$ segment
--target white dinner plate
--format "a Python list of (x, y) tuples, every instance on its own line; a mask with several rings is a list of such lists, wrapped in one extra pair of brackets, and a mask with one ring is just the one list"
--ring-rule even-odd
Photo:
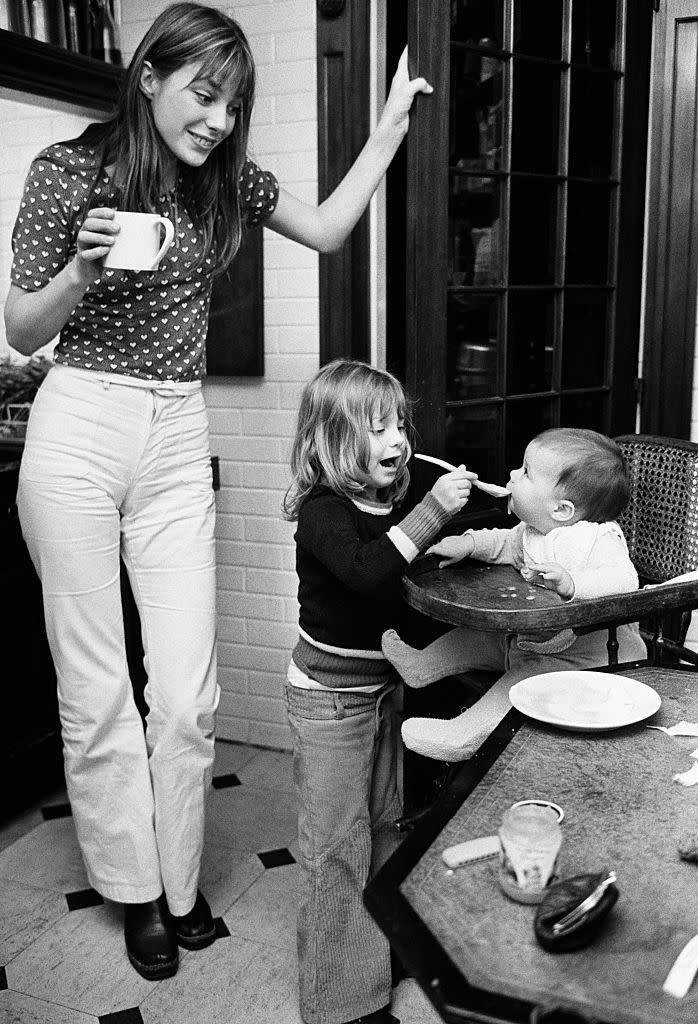
[(529, 677), (513, 685), (509, 692), (511, 703), (522, 713), (539, 721), (570, 730), (591, 731), (611, 730), (641, 721), (655, 713), (661, 705), (661, 698), (653, 688), (633, 678), (602, 672), (578, 670), (552, 672)]

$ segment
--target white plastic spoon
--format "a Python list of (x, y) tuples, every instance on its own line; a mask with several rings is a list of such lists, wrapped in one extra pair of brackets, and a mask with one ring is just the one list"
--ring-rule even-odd
[[(508, 489), (499, 485), (488, 483), (477, 479), (473, 481), (473, 485), (479, 489), (495, 497), (509, 497), (510, 493)], [(419, 453), (414, 453), (414, 458), (434, 464), (448, 471), (452, 471), (458, 468), (446, 461), (435, 457)]]

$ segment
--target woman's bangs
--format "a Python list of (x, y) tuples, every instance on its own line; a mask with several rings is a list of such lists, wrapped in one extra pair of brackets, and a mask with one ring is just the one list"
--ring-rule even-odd
[(202, 62), (196, 77), (208, 80), (219, 89), (229, 85), (233, 94), (239, 97), (247, 97), (253, 88), (254, 82), (254, 69), (240, 45), (228, 43), (214, 47)]

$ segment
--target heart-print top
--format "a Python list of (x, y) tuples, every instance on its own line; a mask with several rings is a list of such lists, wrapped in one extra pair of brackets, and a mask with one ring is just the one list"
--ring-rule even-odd
[[(177, 225), (175, 242), (154, 272), (105, 269), (99, 280), (91, 284), (63, 328), (55, 352), (55, 361), (69, 366), (110, 371), (152, 380), (192, 381), (205, 376), (205, 348), (215, 252), (202, 253), (202, 238), (186, 209), (180, 192), (174, 189), (160, 198), (157, 210)], [(10, 280), (28, 292), (43, 288), (73, 257), (77, 249), (77, 236), (92, 188), (91, 208), (116, 205), (106, 173), (95, 183), (98, 166), (95, 150), (76, 142), (54, 144), (41, 152), (30, 167), (12, 239), (14, 255)], [(244, 164), (239, 183), (241, 211), (247, 225), (259, 224), (273, 213), (278, 199), (278, 183), (272, 172), (264, 172), (249, 158)]]

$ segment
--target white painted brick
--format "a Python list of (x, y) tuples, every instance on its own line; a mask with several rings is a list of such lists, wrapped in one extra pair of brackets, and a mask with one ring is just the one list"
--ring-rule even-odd
[(292, 735), (288, 723), (284, 726), (278, 724), (249, 721), (248, 742), (254, 744), (273, 749), (286, 750), (293, 750), (293, 745)]
[(247, 644), (247, 639), (246, 633), (247, 627), (247, 620), (236, 618), (219, 613), (217, 621), (217, 635), (220, 641), (241, 644)]
[(313, 354), (318, 350), (317, 328), (311, 327), (285, 326), (280, 328), (279, 332), (278, 351), (283, 354), (295, 353), (308, 354)]
[(265, 593), (284, 596), (295, 596), (297, 592), (298, 582), (295, 572), (274, 571), (258, 569), (249, 569), (247, 573), (247, 585), (250, 592)]
[(297, 623), (299, 615), (299, 604), (297, 599), (288, 598), (284, 600), (285, 614), (285, 621)]
[(241, 618), (245, 616), (243, 600), (244, 594), (238, 590), (230, 590), (220, 589), (218, 593), (218, 598), (217, 605), (219, 614), (231, 617), (237, 616)]
[(280, 292), (285, 296), (313, 297), (317, 302), (319, 295), (319, 284), (318, 275), (314, 269), (294, 268), (281, 268), (276, 271), (276, 275)]
[(281, 490), (277, 492), (260, 490), (250, 492), (241, 490), (234, 493), (238, 496), (235, 499), (236, 509), (243, 515), (249, 514), (279, 516), (281, 511), (281, 504), (284, 492)]
[(283, 568), (295, 571), (296, 562), (295, 559), (295, 550), (292, 548), (287, 548), (283, 550), (282, 563)]
[(282, 382), (298, 381), (305, 382), (315, 374), (319, 367), (319, 355), (293, 357), (284, 355), (280, 356), (270, 355), (267, 361), (267, 373), (270, 378)]
[(306, 91), (310, 82), (315, 89), (315, 62), (311, 60), (287, 62), (280, 64), (259, 65), (258, 70), (259, 96), (278, 95), (284, 95)]
[[(241, 416), (240, 411), (234, 408), (230, 408), (223, 411), (226, 417), (227, 417), (224, 428), (226, 434), (235, 433), (239, 433), (241, 429)], [(212, 454), (217, 454), (216, 452), (212, 452)]]
[(296, 423), (296, 417), (288, 410), (260, 410), (246, 409), (242, 415), (242, 432), (254, 436), (265, 435), (287, 437), (291, 435), (295, 429)]
[(220, 686), (231, 693), (239, 693), (246, 694), (248, 691), (248, 684), (247, 680), (249, 673), (245, 670), (224, 667), (218, 669), (217, 679)]
[[(285, 189), (293, 194), (295, 182), (317, 181), (317, 152), (315, 148), (310, 150), (294, 152), (286, 163), (279, 162), (279, 169), (276, 175)], [(270, 152), (270, 161), (275, 151)]]
[(230, 436), (225, 438), (220, 437), (216, 439), (216, 453), (224, 460), (257, 461), (277, 461), (280, 457), (280, 448), (278, 442), (272, 438), (260, 438), (236, 436)]
[(264, 243), (265, 268), (276, 268), (303, 267), (318, 270), (318, 254), (314, 251), (298, 245), (291, 241), (269, 232), (265, 228)]
[(234, 714), (251, 721), (284, 724), (288, 718), (283, 700), (254, 695), (232, 694), (222, 691), (219, 706), (221, 714), (228, 715)]
[[(231, 408), (253, 407), (257, 408), (268, 407), (279, 407), (279, 388), (264, 380), (254, 379), (244, 380), (237, 378), (226, 378), (225, 385), (218, 378), (208, 378), (204, 390), (206, 405), (209, 410), (221, 408), (224, 412)], [(223, 421), (225, 425), (227, 432), (227, 421)]]
[(296, 528), (295, 524), (281, 519), (271, 519), (251, 515), (244, 518), (244, 534), (246, 540), (260, 542), (292, 544), (294, 532)]
[[(216, 737), (239, 743), (246, 743), (250, 742), (249, 735), (250, 723), (246, 720), (235, 717), (227, 716), (217, 713), (216, 718)], [(273, 746), (273, 742), (268, 745)]]
[(317, 98), (315, 92), (308, 91), (303, 93), (291, 94), (275, 97), (274, 101), (275, 117), (279, 123), (303, 121), (311, 122), (316, 126), (317, 104)]
[(248, 672), (248, 685), (250, 693), (279, 699), (283, 699), (284, 695), (284, 689), (285, 675), (252, 671)]
[(245, 582), (245, 572), (244, 568), (234, 567), (223, 565), (219, 563), (217, 567), (218, 597), (219, 595), (219, 601), (226, 590), (233, 592), (240, 592), (244, 590)]
[(217, 546), (218, 556), (228, 564), (236, 564), (243, 565), (248, 569), (247, 577), (249, 580), (249, 568), (253, 566), (259, 568), (278, 569), (282, 568), (283, 556), (283, 550), (280, 546), (218, 541)]
[(276, 52), (275, 37), (267, 34), (250, 34), (240, 20), (240, 22), (247, 36), (256, 66), (269, 65), (273, 64), (276, 58)]
[(285, 491), (290, 483), (290, 475), (288, 466), (283, 464), (265, 465), (248, 464), (243, 467), (243, 487), (258, 488), (280, 487)]
[(308, 59), (315, 60), (316, 54), (316, 32), (313, 26), (299, 31), (292, 31), (279, 34), (276, 47), (276, 61), (293, 61), (301, 59)]
[(258, 4), (243, 8), (245, 12), (240, 14), (239, 20), (246, 33), (262, 33), (268, 31), (272, 25), (278, 29), (280, 35), (295, 29), (314, 28), (314, 4), (309, 3), (305, 0), (288, 0), (284, 3), (279, 0), (273, 0), (272, 10), (267, 4)]
[(262, 619), (267, 620), (267, 630), (269, 630), (269, 622), (283, 623), (284, 619), (284, 598), (272, 597), (267, 595), (251, 594), (247, 593), (231, 595), (231, 602), (237, 613), (248, 619)]
[(244, 529), (242, 517), (217, 511), (216, 520), (216, 533), (219, 538), (231, 541), (243, 539), (244, 533)]
[(267, 125), (275, 122), (277, 118), (276, 105), (276, 97), (270, 96), (268, 97), (256, 97), (252, 117), (252, 126)]
[[(279, 404), (281, 408), (289, 408), (297, 410), (300, 404), (302, 390), (304, 385), (303, 382), (295, 382), (287, 384), (282, 384), (280, 390), (280, 397)], [(299, 328), (294, 329), (299, 330)]]
[(294, 124), (279, 124), (271, 126), (258, 125), (255, 130), (254, 141), (256, 150), (266, 154), (282, 152), (286, 153), (292, 150), (311, 151), (315, 148), (317, 139), (317, 127), (313, 122), (302, 121)]
[(286, 673), (290, 654), (278, 649), (274, 649), (266, 647), (252, 647), (248, 645), (223, 641), (218, 643), (218, 653), (220, 664), (231, 667), (250, 669), (275, 673)]
[(270, 630), (267, 622), (251, 619), (247, 619), (248, 639), (250, 643), (260, 645), (265, 643), (273, 647), (278, 647), (291, 650), (297, 641), (297, 629), (292, 625), (278, 622), (274, 630)]

